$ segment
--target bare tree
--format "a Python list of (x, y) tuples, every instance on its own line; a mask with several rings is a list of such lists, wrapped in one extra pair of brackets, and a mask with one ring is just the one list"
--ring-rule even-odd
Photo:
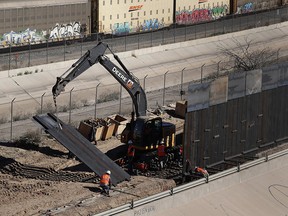
[(221, 54), (224, 56), (226, 64), (221, 66), (223, 66), (225, 70), (233, 71), (237, 72), (238, 71), (250, 71), (255, 69), (259, 69), (274, 63), (277, 62), (278, 54), (279, 50), (276, 51), (271, 49), (268, 47), (261, 47), (253, 45), (252, 41), (245, 38), (243, 43), (235, 39), (232, 40), (235, 44), (235, 49), (230, 49), (224, 44), (220, 45)]

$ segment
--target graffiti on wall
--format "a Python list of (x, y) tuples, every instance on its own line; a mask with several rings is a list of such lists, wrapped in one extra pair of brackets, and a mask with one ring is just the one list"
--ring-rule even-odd
[(44, 38), (45, 40), (45, 35), (44, 37), (45, 32), (38, 32), (35, 30), (30, 30), (29, 28), (24, 31), (20, 32), (16, 32), (12, 31), (8, 33), (3, 34), (2, 38), (1, 39), (1, 44), (4, 45), (14, 44), (17, 45), (25, 43), (31, 43), (43, 40)]
[(143, 31), (156, 30), (163, 27), (164, 25), (164, 23), (160, 23), (158, 19), (159, 18), (153, 18), (155, 19), (145, 20), (144, 21), (138, 28), (138, 31)]
[(217, 6), (210, 9), (200, 9), (188, 10), (176, 11), (176, 22), (179, 24), (188, 24), (201, 22), (206, 21), (214, 20), (227, 15), (228, 11), (228, 6), (226, 5), (222, 5), (224, 6)]
[(61, 24), (61, 25), (57, 23), (52, 29), (50, 32), (49, 40), (50, 39), (57, 39), (69, 37), (78, 36), (80, 35), (81, 27), (80, 23), (79, 22), (75, 22), (73, 23), (65, 24)]
[(147, 31), (156, 30), (161, 28), (164, 27), (164, 23), (159, 22), (157, 18), (153, 18), (155, 19), (145, 20), (144, 19), (143, 23), (141, 23), (135, 28), (129, 25), (129, 22), (120, 23), (116, 23), (113, 25), (112, 34), (116, 35), (120, 35), (127, 34), (132, 32), (136, 32)]
[(63, 24), (61, 25), (57, 24), (51, 29), (50, 34), (45, 31), (37, 31), (36, 29), (32, 30), (28, 28), (24, 31), (17, 32), (13, 31), (3, 34), (0, 38), (0, 45), (5, 46), (10, 45), (8, 44), (15, 45), (19, 45), (27, 43), (42, 43), (40, 42), (45, 41), (49, 38), (50, 39), (58, 39), (68, 37), (79, 36), (80, 34), (81, 27), (79, 22), (73, 22), (75, 23), (67, 24), (68, 25)]
[(253, 3), (249, 2), (251, 3), (247, 3), (237, 8), (237, 10), (236, 14), (240, 14), (252, 12), (253, 10)]
[(113, 30), (112, 34), (119, 35), (128, 34), (130, 31), (130, 27), (129, 22), (126, 22), (122, 23), (116, 23), (113, 25), (113, 29), (111, 30)]

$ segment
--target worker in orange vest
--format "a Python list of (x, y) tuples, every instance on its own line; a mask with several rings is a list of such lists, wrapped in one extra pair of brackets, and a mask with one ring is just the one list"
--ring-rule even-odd
[(205, 178), (209, 176), (209, 175), (208, 171), (200, 167), (196, 166), (194, 170), (196, 174), (197, 173), (203, 175)]
[(107, 170), (106, 173), (101, 176), (100, 181), (100, 186), (105, 194), (109, 196), (109, 191), (111, 187), (111, 171), (109, 170)]
[(128, 161), (128, 173), (132, 174), (133, 172), (133, 165), (135, 153), (135, 148), (134, 148), (132, 140), (129, 140), (128, 143), (129, 146), (128, 147), (127, 155)]
[(166, 149), (164, 143), (163, 139), (158, 147), (157, 152), (158, 153), (159, 167), (160, 170), (164, 168), (164, 162), (166, 158)]

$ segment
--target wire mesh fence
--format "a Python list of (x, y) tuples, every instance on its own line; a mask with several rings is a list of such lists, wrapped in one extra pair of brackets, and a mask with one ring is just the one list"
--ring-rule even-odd
[(11, 45), (7, 47), (0, 49), (0, 70), (7, 70), (32, 66), (76, 59), (83, 55), (84, 52), (93, 47), (100, 41), (104, 41), (109, 44), (112, 49), (119, 52), (144, 48), (198, 39), (233, 32), (249, 29), (257, 27), (270, 25), (288, 20), (288, 10), (286, 6), (278, 9), (264, 11), (260, 11), (248, 14), (230, 15), (213, 21), (200, 23), (191, 25), (179, 25), (173, 24), (168, 28), (164, 28), (157, 31), (153, 31), (142, 33), (129, 34), (122, 36), (95, 34), (87, 35), (83, 35), (79, 38), (68, 38), (61, 40), (48, 40), (44, 41), (40, 44), (25, 44), (20, 47)]
[[(73, 85), (57, 97), (57, 116), (63, 121), (76, 127), (78, 126), (80, 121), (90, 118), (103, 118), (113, 114), (128, 115), (133, 111), (132, 101), (128, 93), (119, 83), (104, 85), (99, 83), (93, 88), (88, 88), (75, 91)], [(22, 100), (16, 97), (12, 99), (9, 103), (0, 104), (0, 110), (1, 114), (0, 123), (0, 140), (12, 140), (20, 136), (27, 131), (38, 128), (38, 125), (31, 120), (34, 115), (46, 113), (55, 113), (56, 110), (51, 92), (45, 92), (39, 97), (34, 97), (30, 99)], [(186, 70), (184, 67), (183, 70), (169, 73), (169, 71), (162, 75), (151, 77), (147, 75), (142, 78), (139, 81), (146, 93), (148, 104), (148, 109), (152, 109), (171, 104), (186, 97), (185, 92), (188, 92), (188, 84), (195, 79), (195, 74), (199, 73), (199, 68)], [(216, 64), (213, 68), (217, 68)]]

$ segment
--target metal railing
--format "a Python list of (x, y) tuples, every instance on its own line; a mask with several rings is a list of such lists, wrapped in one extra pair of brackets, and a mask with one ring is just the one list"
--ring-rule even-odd
[(243, 164), (215, 174), (211, 175), (205, 179), (205, 178), (200, 179), (171, 189), (136, 201), (131, 200), (131, 202), (122, 206), (103, 212), (94, 215), (97, 216), (115, 215), (132, 209), (164, 198), (169, 197), (181, 192), (186, 191), (201, 185), (206, 184), (208, 183), (224, 177), (230, 175), (240, 172), (243, 170), (250, 168), (277, 158), (288, 154), (288, 149), (269, 155), (266, 154), (266, 156)]

